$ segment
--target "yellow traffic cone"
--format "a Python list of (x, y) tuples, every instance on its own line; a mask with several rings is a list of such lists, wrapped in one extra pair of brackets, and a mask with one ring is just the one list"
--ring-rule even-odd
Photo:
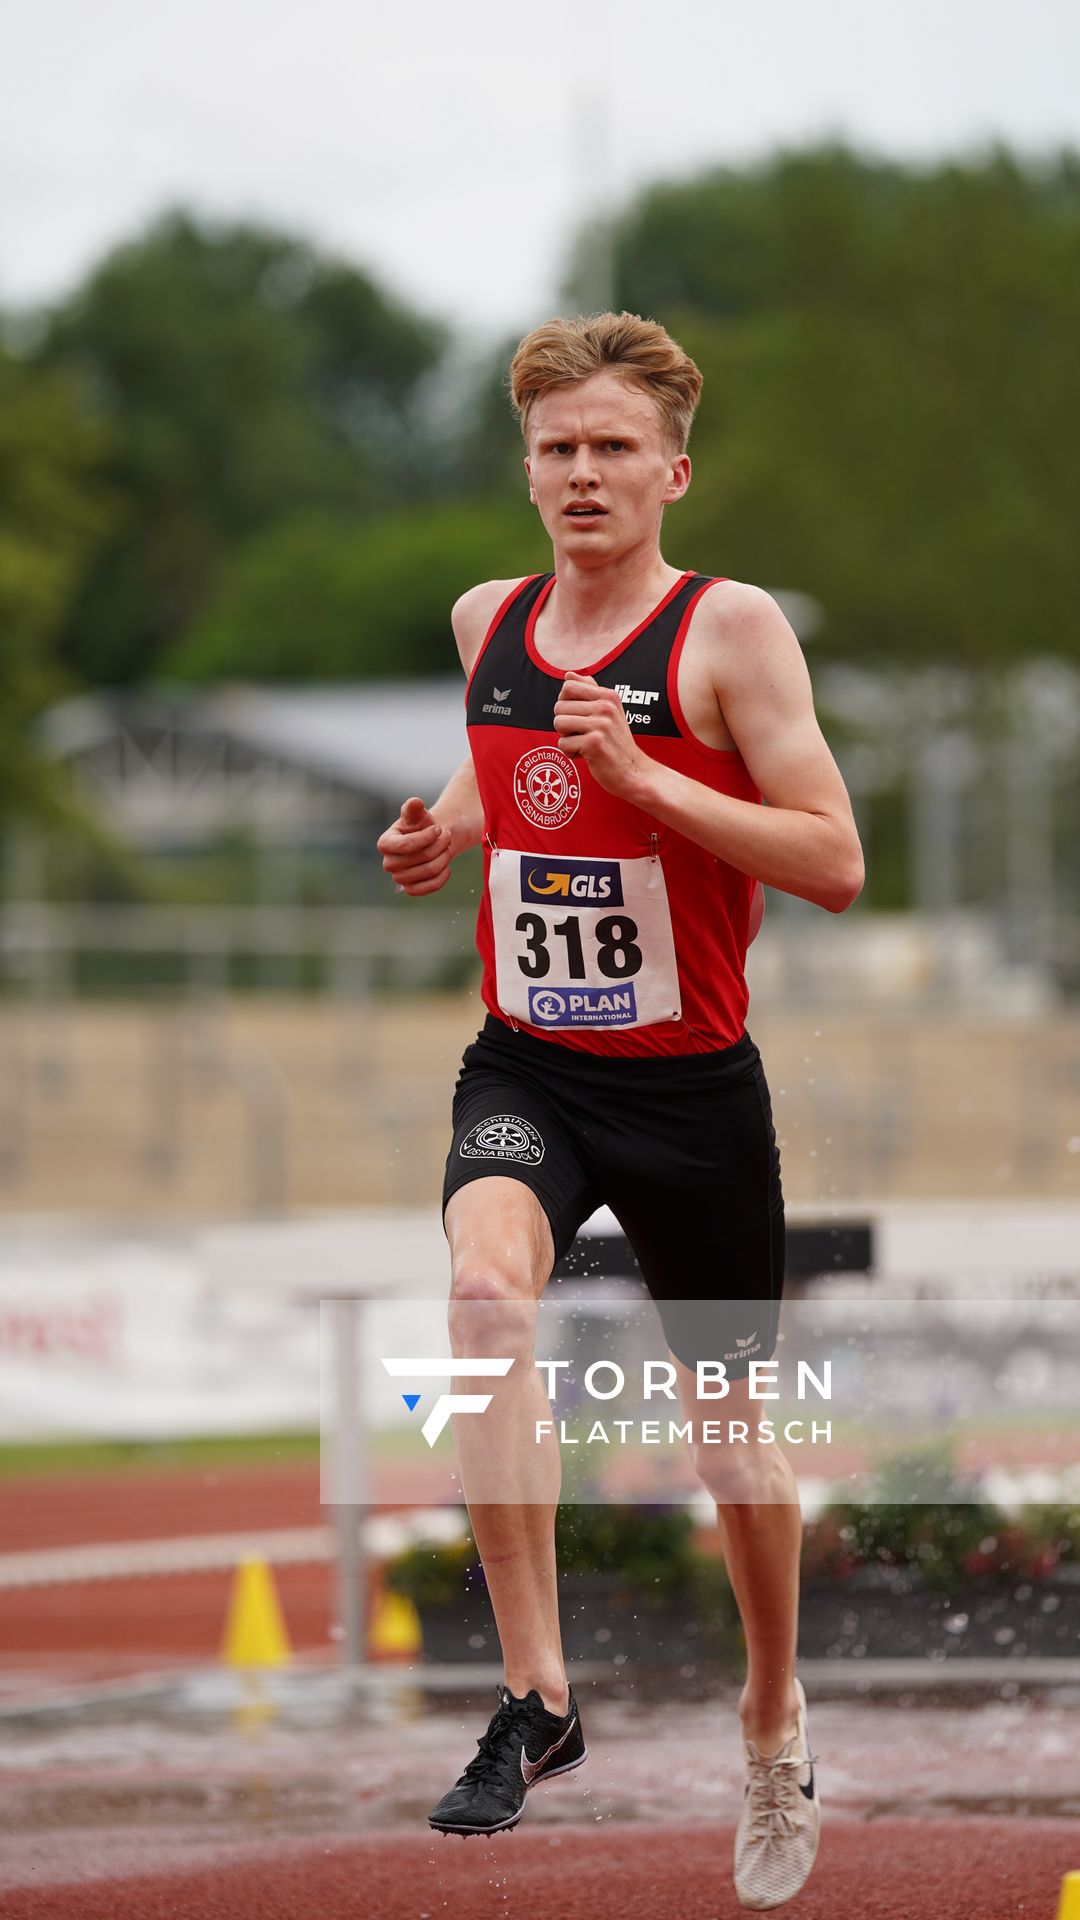
[(1057, 1920), (1080, 1920), (1080, 1871), (1066, 1873), (1062, 1880)]
[(422, 1651), (422, 1633), (420, 1617), (411, 1598), (381, 1586), (375, 1594), (368, 1636), (368, 1655), (373, 1660), (417, 1657)]
[(272, 1571), (265, 1561), (252, 1559), (239, 1564), (235, 1572), (222, 1645), (222, 1658), (226, 1664), (239, 1668), (268, 1668), (281, 1666), (291, 1660), (291, 1648)]

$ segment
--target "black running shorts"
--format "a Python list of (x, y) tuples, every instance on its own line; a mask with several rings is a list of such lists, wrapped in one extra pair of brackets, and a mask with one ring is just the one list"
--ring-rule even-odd
[[(556, 1263), (567, 1253), (582, 1222), (603, 1204), (611, 1208), (627, 1236), (675, 1357), (693, 1369), (698, 1359), (724, 1360), (729, 1379), (746, 1379), (749, 1361), (770, 1359), (775, 1347), (784, 1270), (784, 1215), (779, 1156), (761, 1057), (749, 1033), (718, 1053), (634, 1059), (588, 1055), (510, 1028), (489, 1013), (477, 1039), (466, 1048), (452, 1099), (453, 1138), (446, 1164), (442, 1205), (466, 1182), (494, 1175), (520, 1179), (536, 1194), (550, 1222)], [(722, 1312), (724, 1303), (747, 1303), (747, 1312)]]

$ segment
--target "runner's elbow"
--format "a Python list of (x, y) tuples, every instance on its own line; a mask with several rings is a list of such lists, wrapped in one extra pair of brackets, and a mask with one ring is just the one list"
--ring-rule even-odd
[(862, 857), (860, 852), (855, 859), (850, 859), (838, 870), (826, 895), (820, 899), (820, 904), (835, 915), (846, 911), (860, 895), (865, 881), (865, 870)]

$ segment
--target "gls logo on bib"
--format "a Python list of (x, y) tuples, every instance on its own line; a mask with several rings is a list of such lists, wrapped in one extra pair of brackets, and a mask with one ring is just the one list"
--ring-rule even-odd
[(557, 904), (563, 901), (585, 905), (609, 905), (621, 907), (624, 903), (619, 862), (590, 859), (563, 859), (547, 862), (536, 856), (521, 856), (521, 897), (523, 901), (536, 901)]
[(556, 747), (545, 746), (528, 751), (517, 761), (513, 778), (514, 796), (520, 811), (531, 824), (545, 828), (559, 828), (572, 818), (579, 805), (581, 790), (578, 772), (572, 760)]

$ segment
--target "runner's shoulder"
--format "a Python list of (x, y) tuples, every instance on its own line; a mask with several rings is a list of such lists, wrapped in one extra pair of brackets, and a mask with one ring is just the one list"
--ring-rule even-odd
[(777, 599), (764, 588), (750, 583), (729, 579), (719, 579), (701, 596), (694, 609), (691, 628), (696, 644), (704, 643), (719, 665), (725, 662), (741, 668), (762, 666), (765, 662), (800, 652), (797, 637)]
[(512, 578), (482, 582), (469, 589), (458, 598), (451, 611), (451, 623), (463, 667), (469, 674), (495, 616), (501, 606), (529, 576), (518, 576)]
[(694, 619), (695, 626), (720, 633), (770, 622), (781, 611), (777, 602), (767, 590), (754, 584), (728, 578), (714, 578), (713, 583), (697, 602)]

